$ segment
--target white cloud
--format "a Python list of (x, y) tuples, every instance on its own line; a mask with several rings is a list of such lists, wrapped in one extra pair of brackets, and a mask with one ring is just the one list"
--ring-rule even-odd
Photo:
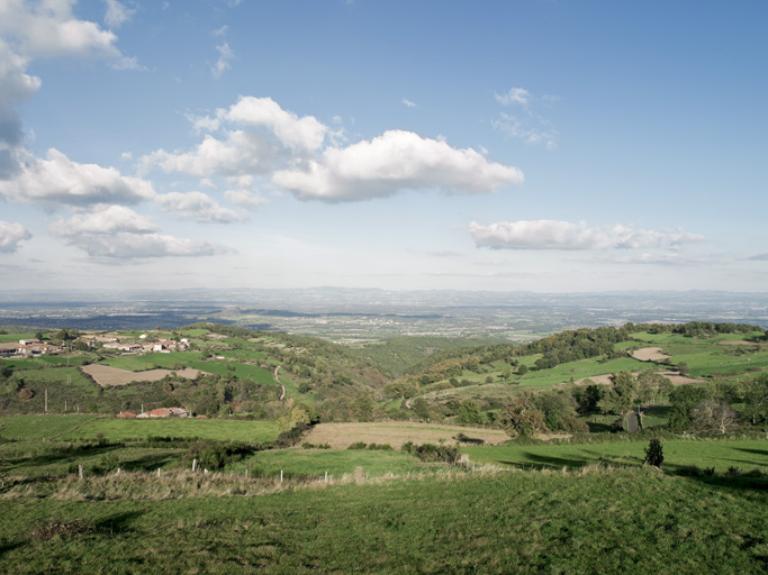
[(36, 2), (21, 0), (0, 0), (0, 180), (10, 177), (19, 169), (18, 156), (23, 134), (20, 120), (16, 110), (18, 105), (37, 90), (41, 84), (40, 79), (27, 73), (27, 68), (32, 61), (39, 58), (67, 56), (87, 57), (91, 56), (107, 58), (117, 68), (137, 68), (136, 59), (125, 57), (116, 45), (117, 38), (113, 32), (103, 29), (96, 23), (75, 18), (72, 13), (73, 0), (47, 0)]
[(0, 5), (0, 36), (12, 43), (18, 53), (28, 58), (68, 56), (83, 56), (92, 55), (105, 57), (111, 59), (119, 66), (124, 66), (132, 60), (126, 58), (116, 46), (117, 36), (111, 31), (102, 29), (97, 23), (75, 18), (72, 12), (74, 0), (50, 0), (39, 2), (29, 2), (22, 0), (4, 0)]
[(312, 151), (321, 147), (328, 130), (327, 126), (318, 121), (314, 116), (306, 116), (300, 117), (294, 113), (284, 109), (271, 98), (241, 97), (236, 104), (232, 105), (229, 109), (221, 109), (217, 111), (217, 118), (243, 126), (264, 127), (271, 131), (281, 143), (292, 149)]
[(416, 108), (417, 106), (415, 102), (407, 98), (402, 98), (401, 102), (403, 106), (407, 107), (408, 108)]
[(389, 196), (403, 189), (439, 189), (444, 191), (478, 193), (493, 191), (503, 186), (522, 183), (524, 174), (517, 168), (488, 161), (483, 155), (471, 148), (459, 149), (449, 146), (445, 141), (421, 137), (413, 132), (392, 130), (370, 140), (365, 140), (343, 148), (332, 147), (325, 150), (318, 160), (309, 161), (306, 168), (289, 169), (276, 172), (272, 181), (303, 199), (315, 199), (329, 201), (350, 201)]
[(702, 236), (678, 230), (668, 231), (634, 228), (622, 225), (601, 228), (591, 227), (586, 224), (552, 220), (521, 220), (492, 223), (485, 226), (475, 222), (469, 223), (469, 230), (477, 246), (495, 249), (564, 250), (609, 249), (672, 248), (688, 243), (702, 240)]
[(225, 197), (232, 202), (240, 206), (247, 208), (254, 208), (259, 207), (267, 203), (267, 199), (246, 189), (239, 189), (237, 190), (229, 190), (224, 192)]
[(227, 71), (231, 69), (232, 61), (234, 58), (234, 52), (231, 48), (228, 42), (224, 42), (215, 47), (218, 53), (218, 57), (216, 61), (211, 67), (211, 71), (214, 77), (219, 78)]
[(178, 172), (200, 177), (218, 175), (227, 177), (269, 173), (295, 156), (302, 157), (321, 146), (329, 129), (311, 115), (301, 117), (284, 109), (271, 98), (242, 97), (229, 108), (218, 109), (213, 116), (190, 116), (190, 120), (197, 131), (214, 132), (220, 130), (223, 124), (234, 127), (216, 135), (206, 133), (201, 143), (194, 150), (169, 152), (164, 150), (158, 150), (143, 157), (140, 163), (144, 171), (156, 165), (167, 172)]
[(499, 104), (507, 106), (512, 105), (519, 105), (525, 107), (529, 105), (531, 98), (531, 94), (527, 89), (520, 87), (512, 87), (507, 92), (499, 94), (495, 92), (494, 97)]
[(76, 236), (94, 234), (134, 233), (148, 233), (156, 231), (156, 227), (149, 219), (129, 208), (118, 205), (97, 205), (93, 209), (76, 213), (70, 218), (57, 220), (51, 224), (51, 232), (61, 236)]
[(9, 253), (15, 252), (18, 248), (20, 243), (23, 241), (31, 238), (30, 232), (25, 228), (21, 224), (3, 221), (0, 221), (0, 252)]
[(74, 162), (61, 152), (55, 149), (50, 149), (47, 154), (47, 159), (39, 159), (27, 154), (21, 159), (19, 172), (11, 180), (0, 180), (0, 197), (18, 201), (35, 201), (75, 205), (106, 203), (134, 203), (154, 197), (154, 191), (150, 182), (136, 177), (124, 176), (115, 168)]
[(235, 176), (246, 174), (261, 174), (270, 172), (280, 156), (280, 151), (259, 134), (255, 134), (239, 130), (227, 132), (222, 139), (206, 133), (202, 142), (193, 150), (185, 152), (168, 152), (164, 150), (158, 150), (142, 158), (140, 163), (143, 170), (156, 166), (167, 172), (178, 172), (200, 177), (208, 177), (212, 175)]
[[(340, 137), (313, 116), (300, 116), (284, 109), (271, 98), (241, 97), (236, 103), (207, 116), (190, 118), (197, 129), (206, 132), (201, 143), (193, 150), (172, 152), (158, 150), (143, 157), (139, 164), (144, 171), (157, 167), (167, 172), (178, 172), (202, 178), (226, 177), (235, 191), (250, 188), (253, 175), (271, 175), (271, 182), (303, 199), (318, 199), (332, 202), (360, 200), (388, 196), (405, 189), (436, 189), (448, 192), (478, 193), (495, 191), (503, 186), (522, 183), (524, 174), (517, 168), (490, 161), (481, 153), (471, 148), (463, 149), (452, 148), (443, 138), (426, 138), (412, 132), (397, 130), (388, 131), (372, 139), (345, 146)], [(241, 204), (248, 199), (244, 193), (229, 194)], [(233, 182), (232, 178), (250, 178), (248, 183)]]
[(67, 243), (82, 250), (94, 258), (120, 259), (199, 256), (220, 254), (229, 251), (224, 248), (203, 242), (157, 233), (157, 228), (149, 219), (126, 207), (115, 205), (101, 205), (77, 212), (70, 218), (58, 220), (51, 225), (51, 232), (66, 239)]
[(174, 212), (186, 218), (192, 219), (201, 223), (231, 223), (243, 220), (242, 216), (233, 210), (223, 207), (216, 200), (201, 192), (194, 191), (190, 192), (173, 192), (157, 196), (158, 203), (170, 212)]
[(105, 0), (106, 6), (106, 10), (104, 20), (107, 25), (112, 29), (116, 29), (120, 27), (131, 19), (135, 13), (135, 10), (127, 7), (118, 0)]
[(750, 257), (748, 259), (752, 261), (768, 261), (768, 253), (763, 253), (761, 254), (757, 254)]

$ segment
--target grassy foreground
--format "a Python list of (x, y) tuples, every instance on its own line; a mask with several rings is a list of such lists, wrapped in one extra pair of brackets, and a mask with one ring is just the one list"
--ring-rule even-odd
[(399, 481), (382, 485), (348, 485), (319, 490), (304, 489), (254, 497), (192, 498), (151, 502), (56, 501), (52, 499), (4, 501), (0, 524), (0, 571), (8, 573), (409, 573), (764, 573), (768, 565), (768, 493), (761, 490), (712, 487), (696, 479), (669, 476), (647, 469), (595, 470), (578, 475), (533, 471), (446, 480)]
[[(572, 468), (601, 463), (616, 466), (638, 466), (643, 464), (648, 439), (623, 441), (597, 441), (588, 443), (536, 444), (512, 443), (498, 446), (466, 447), (462, 450), (469, 454), (473, 462), (539, 468)], [(764, 439), (709, 439), (666, 439), (663, 443), (665, 460), (664, 467), (669, 471), (677, 471), (687, 467), (713, 468), (716, 472), (724, 472), (731, 468), (747, 471), (755, 469), (768, 473), (768, 442)]]

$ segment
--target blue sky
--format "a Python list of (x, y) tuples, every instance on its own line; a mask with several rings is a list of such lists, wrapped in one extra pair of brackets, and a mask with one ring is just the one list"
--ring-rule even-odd
[(311, 287), (316, 286), (562, 291), (658, 289), (764, 290), (768, 282), (768, 210), (766, 144), (768, 87), (765, 3), (493, 2), (301, 2), (100, 0), (31, 2), (0, 0), (0, 268), (5, 288)]

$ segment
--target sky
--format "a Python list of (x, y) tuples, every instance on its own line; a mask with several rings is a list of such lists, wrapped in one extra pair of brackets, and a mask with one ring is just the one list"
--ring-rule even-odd
[(557, 292), (655, 290), (768, 291), (768, 82), (765, 2), (438, 1), (62, 0), (0, 0), (0, 289), (306, 288), (319, 286)]

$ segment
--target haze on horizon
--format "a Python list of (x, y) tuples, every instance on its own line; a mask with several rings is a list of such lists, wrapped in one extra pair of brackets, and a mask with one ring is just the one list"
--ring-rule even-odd
[(364, 0), (305, 2), (94, 0), (0, 0), (0, 288), (8, 290), (72, 289), (299, 288), (329, 285), (348, 288), (431, 289), (546, 292), (664, 290), (766, 291), (768, 283), (768, 166), (764, 138), (768, 128), (765, 24), (768, 8), (764, 2), (721, 3), (487, 2), (375, 2)]

